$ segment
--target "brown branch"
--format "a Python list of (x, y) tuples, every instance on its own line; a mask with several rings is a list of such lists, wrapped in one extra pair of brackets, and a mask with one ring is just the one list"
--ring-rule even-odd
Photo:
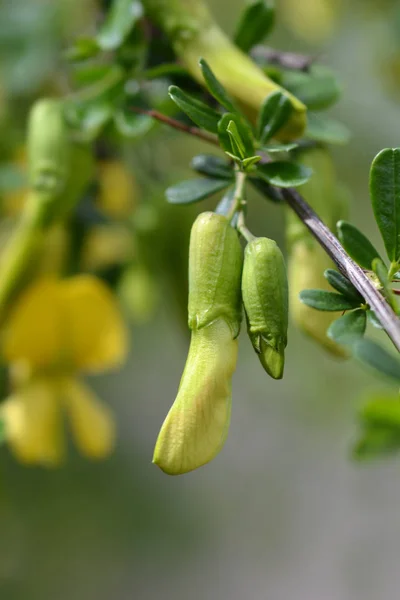
[(136, 113), (146, 115), (175, 129), (198, 138), (219, 147), (218, 137), (213, 134), (192, 126), (187, 125), (181, 122), (155, 110), (148, 110), (135, 106), (131, 106), (129, 109)]
[(362, 269), (351, 259), (337, 239), (308, 204), (294, 188), (282, 189), (282, 195), (286, 202), (298, 216), (336, 264), (339, 269), (350, 281), (374, 311), (380, 322), (395, 346), (400, 353), (400, 320), (378, 291), (372, 284)]
[(317, 57), (305, 55), (289, 52), (285, 52), (261, 45), (256, 45), (251, 51), (251, 55), (256, 61), (261, 60), (271, 64), (292, 70), (307, 72), (315, 61)]

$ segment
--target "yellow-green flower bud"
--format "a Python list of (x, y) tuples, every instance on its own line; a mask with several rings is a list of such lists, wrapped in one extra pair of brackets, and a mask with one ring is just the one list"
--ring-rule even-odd
[(236, 366), (237, 356), (237, 336), (239, 332), (241, 316), (241, 277), (243, 256), (238, 236), (225, 217), (207, 211), (199, 216), (192, 227), (189, 257), (189, 326), (192, 330), (190, 349), (177, 397), (166, 418), (159, 434), (154, 453), (153, 461), (165, 472), (172, 475), (182, 474), (200, 467), (213, 459), (223, 446), (229, 427), (231, 404), (231, 378)]
[(293, 248), (288, 262), (289, 280), (289, 299), (291, 315), (298, 328), (311, 337), (331, 353), (339, 357), (345, 357), (349, 354), (343, 347), (337, 344), (326, 335), (327, 330), (334, 320), (340, 317), (342, 313), (321, 311), (316, 310), (302, 303), (299, 299), (300, 291), (307, 289), (321, 289), (332, 291), (332, 289), (323, 275), (325, 270), (334, 266), (328, 255), (317, 243), (311, 244), (305, 240), (297, 243)]
[(206, 212), (199, 215), (192, 227), (190, 242), (189, 259), (189, 304), (188, 308), (190, 329), (199, 329), (211, 323), (218, 318), (223, 318), (231, 328), (233, 337), (238, 336), (241, 319), (241, 277), (243, 258), (243, 252), (236, 232), (225, 217), (211, 212)]
[(248, 332), (254, 348), (264, 368), (274, 379), (282, 379), (284, 367), (284, 351), (287, 344), (288, 312), (288, 287), (285, 262), (282, 253), (274, 240), (266, 238), (256, 238), (246, 246), (242, 280), (242, 293), (248, 328)]
[(209, 325), (192, 332), (190, 348), (184, 372), (181, 380), (177, 397), (164, 422), (158, 437), (154, 452), (153, 460), (166, 474), (177, 475), (191, 471), (211, 461), (221, 450), (227, 435), (230, 421), (231, 403), (231, 379), (236, 366), (238, 341), (232, 338), (231, 329), (223, 319), (218, 319)]
[[(333, 291), (322, 274), (326, 269), (333, 268), (334, 264), (307, 229), (291, 210), (287, 214), (288, 219), (287, 228), (287, 239), (289, 251), (288, 269), (289, 273), (289, 300), (290, 312), (298, 328), (318, 342), (330, 352), (341, 357), (347, 356), (346, 350), (337, 344), (326, 335), (327, 330), (332, 322), (339, 317), (340, 313), (318, 311), (303, 304), (299, 298), (300, 292), (305, 289), (323, 289)], [(337, 181), (334, 166), (329, 152), (323, 146), (304, 150), (296, 159), (302, 164), (313, 169), (313, 174), (309, 181), (301, 187), (301, 193), (318, 215), (330, 229), (334, 231), (338, 220), (345, 218), (348, 199), (347, 190)]]
[(36, 102), (30, 112), (28, 127), (28, 158), (31, 187), (50, 201), (61, 194), (65, 187), (69, 165), (69, 143), (67, 129), (64, 120), (61, 102), (53, 99), (44, 99)]

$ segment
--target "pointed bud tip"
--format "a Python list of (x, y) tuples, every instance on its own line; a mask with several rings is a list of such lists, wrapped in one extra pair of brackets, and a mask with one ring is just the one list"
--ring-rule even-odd
[(265, 370), (272, 378), (277, 379), (282, 379), (283, 377), (285, 360), (284, 347), (284, 343), (279, 343), (276, 348), (262, 340), (261, 345), (261, 351), (259, 355), (260, 362)]

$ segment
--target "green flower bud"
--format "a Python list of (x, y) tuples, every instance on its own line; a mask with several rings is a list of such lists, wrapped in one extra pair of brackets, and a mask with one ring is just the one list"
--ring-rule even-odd
[(192, 227), (190, 242), (189, 259), (189, 329), (199, 329), (211, 323), (218, 318), (224, 318), (231, 328), (233, 337), (237, 336), (239, 332), (241, 319), (241, 277), (243, 258), (242, 249), (236, 232), (225, 217), (211, 212), (206, 212), (199, 215)]
[(238, 341), (232, 338), (231, 329), (223, 319), (218, 319), (209, 325), (193, 331), (189, 353), (177, 396), (161, 428), (154, 451), (153, 461), (167, 474), (178, 475), (191, 471), (211, 461), (221, 450), (227, 435), (230, 421), (231, 405), (231, 379), (236, 366)]
[(287, 344), (288, 312), (288, 288), (285, 262), (282, 254), (275, 241), (267, 238), (257, 238), (246, 245), (242, 281), (242, 292), (247, 321), (249, 336), (263, 366), (267, 373), (276, 379), (282, 378), (284, 367), (284, 350)]
[(49, 201), (58, 196), (65, 188), (69, 163), (69, 144), (67, 130), (63, 116), (62, 105), (58, 100), (44, 99), (36, 102), (30, 112), (28, 127), (28, 157), (31, 187), (37, 192), (46, 196)]
[[(289, 253), (288, 267), (289, 275), (289, 300), (290, 312), (296, 324), (301, 330), (319, 343), (331, 353), (337, 356), (344, 357), (348, 355), (347, 351), (328, 337), (326, 332), (332, 322), (339, 317), (341, 313), (318, 311), (307, 306), (300, 301), (299, 296), (300, 292), (305, 289), (324, 289), (332, 291), (323, 274), (326, 269), (335, 267), (333, 263), (329, 257), (306, 228), (292, 211), (288, 211), (287, 238)], [(301, 193), (307, 201), (329, 228), (334, 231), (338, 220), (345, 218), (348, 201), (348, 192), (337, 180), (332, 160), (328, 151), (322, 147), (316, 147), (301, 152), (297, 158), (298, 162), (313, 169), (313, 174), (309, 181), (301, 187)]]
[(228, 432), (231, 407), (231, 380), (237, 361), (237, 336), (239, 332), (241, 317), (241, 277), (243, 256), (238, 236), (225, 217), (207, 211), (199, 216), (192, 227), (189, 257), (189, 326), (192, 330), (190, 349), (176, 399), (163, 424), (155, 448), (153, 460), (164, 472), (173, 475), (182, 474), (200, 467), (214, 458), (222, 448)]

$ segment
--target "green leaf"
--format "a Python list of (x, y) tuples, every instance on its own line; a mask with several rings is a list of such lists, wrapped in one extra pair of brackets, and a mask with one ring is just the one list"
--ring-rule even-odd
[(391, 428), (375, 426), (367, 426), (353, 448), (353, 457), (357, 460), (368, 460), (386, 457), (395, 454), (400, 448), (400, 432)]
[(354, 454), (356, 458), (363, 459), (375, 458), (394, 453), (400, 449), (400, 401), (398, 395), (394, 396), (377, 396), (368, 401), (361, 409), (359, 413), (359, 417), (362, 427), (362, 433), (354, 448)]
[(324, 115), (314, 113), (310, 112), (308, 115), (308, 119), (307, 128), (305, 133), (305, 137), (312, 140), (320, 142), (341, 145), (347, 144), (350, 138), (350, 133), (347, 127), (341, 123)]
[(194, 157), (191, 162), (191, 168), (202, 174), (212, 178), (227, 179), (232, 180), (234, 177), (234, 172), (232, 167), (226, 159), (212, 155), (201, 154)]
[(333, 269), (328, 269), (324, 271), (324, 276), (332, 287), (337, 291), (348, 298), (362, 302), (363, 298), (349, 280), (344, 275)]
[(163, 63), (149, 68), (144, 71), (143, 77), (149, 80), (160, 78), (172, 78), (177, 76), (180, 77), (190, 77), (187, 69), (182, 65), (173, 62), (171, 63)]
[(400, 380), (400, 362), (398, 358), (384, 349), (379, 345), (371, 340), (367, 339), (363, 339), (355, 342), (352, 349), (353, 351), (353, 355), (361, 362), (381, 373), (399, 382)]
[(230, 120), (227, 126), (227, 131), (230, 137), (232, 149), (234, 155), (240, 157), (241, 159), (245, 158), (246, 154), (246, 150), (243, 142), (238, 131), (238, 129), (234, 121)]
[(241, 50), (247, 53), (251, 48), (265, 39), (270, 32), (274, 24), (275, 16), (274, 6), (264, 0), (252, 0), (244, 9), (240, 17), (236, 32), (234, 36), (234, 42)]
[(360, 302), (355, 300), (349, 299), (338, 293), (315, 289), (301, 291), (299, 296), (301, 301), (308, 306), (321, 311), (342, 311), (357, 308), (360, 304)]
[(126, 138), (135, 139), (139, 139), (148, 133), (155, 125), (155, 121), (150, 116), (131, 113), (121, 110), (114, 115), (114, 121), (117, 131)]
[(327, 335), (337, 343), (346, 345), (351, 344), (357, 339), (364, 335), (366, 328), (366, 320), (367, 322), (366, 311), (363, 309), (357, 309), (347, 313), (334, 321), (327, 330)]
[(231, 182), (227, 180), (204, 178), (198, 178), (200, 179), (195, 179), (183, 181), (167, 189), (165, 193), (169, 203), (176, 204), (187, 204), (196, 202), (204, 199), (227, 187)]
[(218, 124), (218, 133), (221, 146), (225, 152), (231, 153), (235, 156), (241, 159), (247, 157), (252, 157), (254, 154), (254, 144), (251, 129), (245, 120), (238, 113), (225, 113), (221, 118)]
[(392, 427), (397, 428), (400, 436), (400, 399), (398, 394), (394, 395), (381, 397), (380, 395), (370, 399), (361, 409), (359, 415), (360, 420), (365, 424), (370, 425)]
[(382, 236), (388, 256), (391, 261), (397, 261), (400, 257), (400, 148), (390, 149), (388, 148), (381, 151), (375, 158), (372, 163), (370, 173), (370, 192), (374, 215)]
[(118, 48), (124, 41), (136, 23), (143, 15), (143, 11), (142, 4), (136, 0), (114, 0), (105, 20), (102, 25), (97, 35), (97, 41), (101, 49), (109, 51)]
[(299, 186), (307, 182), (312, 173), (311, 169), (296, 163), (281, 161), (275, 161), (265, 164), (259, 165), (257, 168), (257, 173), (269, 183), (278, 187), (292, 187)]
[(265, 152), (270, 153), (288, 152), (298, 147), (298, 144), (294, 142), (290, 142), (292, 143), (271, 143), (261, 147), (261, 150)]
[(373, 310), (368, 310), (367, 313), (368, 319), (371, 324), (376, 328), (381, 330), (384, 328), (383, 327)]
[(6, 439), (6, 429), (5, 424), (3, 419), (0, 419), (0, 445), (4, 443)]
[(176, 86), (170, 86), (168, 90), (169, 95), (178, 107), (198, 126), (210, 132), (214, 133), (218, 133), (218, 123), (221, 117), (220, 114), (202, 102), (182, 90)]
[(325, 67), (318, 65), (314, 65), (308, 73), (297, 71), (286, 71), (283, 73), (282, 86), (289, 91), (305, 104), (309, 110), (322, 110), (328, 108), (339, 99), (341, 92), (341, 87), (332, 71)]
[(215, 76), (207, 62), (203, 59), (200, 59), (199, 64), (207, 87), (209, 91), (212, 95), (219, 103), (219, 104), (225, 108), (230, 112), (238, 112), (233, 101), (228, 94), (225, 89)]
[(72, 62), (76, 62), (86, 60), (93, 57), (98, 54), (100, 48), (96, 40), (96, 39), (88, 37), (89, 38), (81, 38), (76, 41), (73, 46), (68, 49), (65, 53), (66, 59)]
[(280, 92), (274, 92), (266, 97), (261, 107), (258, 118), (257, 131), (262, 145), (264, 144), (278, 132), (285, 124), (288, 120), (293, 110), (293, 106), (288, 97)]
[(245, 138), (246, 142), (242, 139), (241, 134), (237, 125), (234, 120), (230, 120), (227, 127), (227, 131), (230, 136), (232, 148), (235, 155), (240, 156), (241, 159), (249, 158), (249, 154), (252, 159), (253, 158), (254, 148), (251, 137)]
[(353, 225), (343, 220), (337, 223), (338, 235), (339, 239), (346, 251), (358, 265), (365, 269), (371, 269), (372, 263), (375, 258), (380, 258), (378, 251), (374, 247), (365, 235)]
[(105, 126), (111, 119), (113, 115), (113, 107), (111, 103), (100, 98), (99, 100), (87, 104), (79, 105), (65, 105), (65, 111), (66, 119), (72, 127), (79, 129), (80, 136), (86, 141), (90, 141), (94, 140)]
[(242, 160), (242, 164), (243, 170), (247, 172), (248, 172), (252, 171), (254, 166), (261, 161), (261, 156), (257, 155), (246, 158)]

